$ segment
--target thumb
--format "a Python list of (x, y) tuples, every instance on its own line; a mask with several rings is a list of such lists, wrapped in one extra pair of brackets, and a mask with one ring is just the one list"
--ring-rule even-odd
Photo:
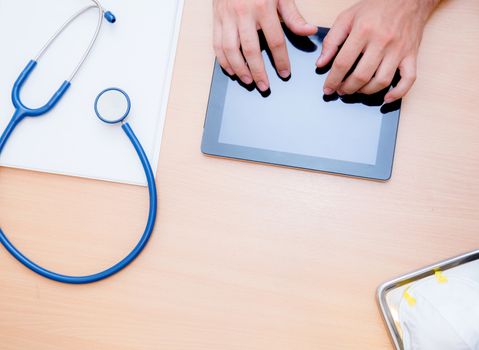
[(312, 35), (316, 33), (318, 29), (317, 27), (313, 25), (308, 23), (300, 13), (296, 5), (294, 0), (279, 0), (278, 10), (286, 25), (293, 33), (297, 35), (304, 36)]
[(350, 20), (349, 16), (344, 15), (340, 15), (335, 22), (332, 27), (327, 34), (323, 41), (321, 54), (316, 63), (319, 68), (323, 67), (330, 63), (330, 62), (335, 56), (338, 52), (340, 46), (344, 43), (347, 38), (349, 34)]

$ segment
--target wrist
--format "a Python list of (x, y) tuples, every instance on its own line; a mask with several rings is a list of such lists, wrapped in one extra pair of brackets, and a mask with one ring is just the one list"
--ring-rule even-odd
[(417, 0), (417, 1), (420, 5), (420, 10), (423, 16), (424, 16), (424, 20), (427, 20), (435, 9), (439, 4), (442, 0)]
[(397, 2), (397, 6), (404, 7), (402, 8), (408, 9), (409, 13), (413, 14), (419, 18), (425, 23), (428, 19), (441, 0), (404, 0), (400, 1), (396, 0), (390, 0), (394, 2)]

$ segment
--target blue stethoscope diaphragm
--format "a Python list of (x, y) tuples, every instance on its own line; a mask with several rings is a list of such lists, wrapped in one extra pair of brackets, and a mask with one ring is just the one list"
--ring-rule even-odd
[(97, 116), (100, 120), (108, 124), (115, 124), (123, 122), (129, 115), (131, 108), (131, 100), (127, 93), (123, 90), (118, 88), (112, 87), (104, 90), (95, 98), (94, 109)]

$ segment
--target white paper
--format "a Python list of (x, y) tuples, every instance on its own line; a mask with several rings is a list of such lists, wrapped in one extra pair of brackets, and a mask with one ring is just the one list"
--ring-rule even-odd
[[(53, 111), (39, 118), (28, 118), (19, 125), (1, 156), (0, 165), (75, 176), (142, 185), (146, 184), (143, 170), (134, 150), (120, 126), (105, 125), (96, 118), (93, 108), (94, 99), (103, 88), (118, 87), (129, 93), (132, 103), (132, 109), (128, 120), (142, 144), (155, 172), (157, 168), (175, 53), (183, 4), (183, 0), (103, 0), (102, 5), (116, 15), (117, 21), (114, 25), (104, 21), (101, 33), (92, 53), (72, 83), (71, 88)], [(14, 111), (10, 96), (13, 84), (27, 63), (36, 56), (44, 44), (73, 13), (90, 4), (90, 0), (0, 0), (0, 132), (4, 130)], [(27, 106), (34, 108), (44, 105), (64, 81), (69, 78), (92, 37), (97, 22), (97, 11), (91, 10), (73, 23), (41, 60), (22, 90), (22, 99)]]

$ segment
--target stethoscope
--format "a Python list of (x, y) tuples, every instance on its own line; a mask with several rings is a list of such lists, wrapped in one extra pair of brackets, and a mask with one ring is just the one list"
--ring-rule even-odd
[[(12, 89), (12, 101), (16, 111), (0, 138), (0, 155), (17, 125), (27, 117), (37, 117), (45, 115), (55, 107), (70, 87), (73, 79), (91, 52), (100, 32), (104, 17), (110, 23), (116, 23), (116, 18), (112, 13), (104, 10), (98, 0), (91, 0), (93, 4), (86, 7), (76, 13), (62, 25), (58, 31), (47, 42), (35, 59), (31, 60), (19, 76)], [(95, 112), (100, 120), (109, 124), (119, 124), (134, 147), (144, 169), (148, 184), (150, 208), (146, 226), (140, 240), (131, 252), (123, 259), (111, 267), (101, 272), (85, 276), (70, 276), (61, 274), (45, 269), (23, 255), (9, 240), (0, 228), (0, 241), (13, 257), (35, 273), (55, 281), (72, 284), (83, 284), (95, 282), (109, 277), (125, 268), (141, 253), (149, 240), (155, 224), (157, 209), (157, 191), (153, 171), (146, 155), (140, 143), (129, 124), (125, 120), (130, 112), (131, 102), (126, 92), (117, 88), (110, 88), (101, 92), (95, 100), (94, 107)], [(33, 109), (27, 107), (21, 102), (20, 94), (22, 87), (36, 66), (38, 62), (51, 45), (63, 32), (75, 20), (90, 9), (98, 9), (98, 21), (94, 35), (79, 63), (69, 78), (61, 86), (48, 102), (42, 107)], [(122, 108), (119, 114), (114, 114), (114, 109), (118, 109), (118, 105)]]

